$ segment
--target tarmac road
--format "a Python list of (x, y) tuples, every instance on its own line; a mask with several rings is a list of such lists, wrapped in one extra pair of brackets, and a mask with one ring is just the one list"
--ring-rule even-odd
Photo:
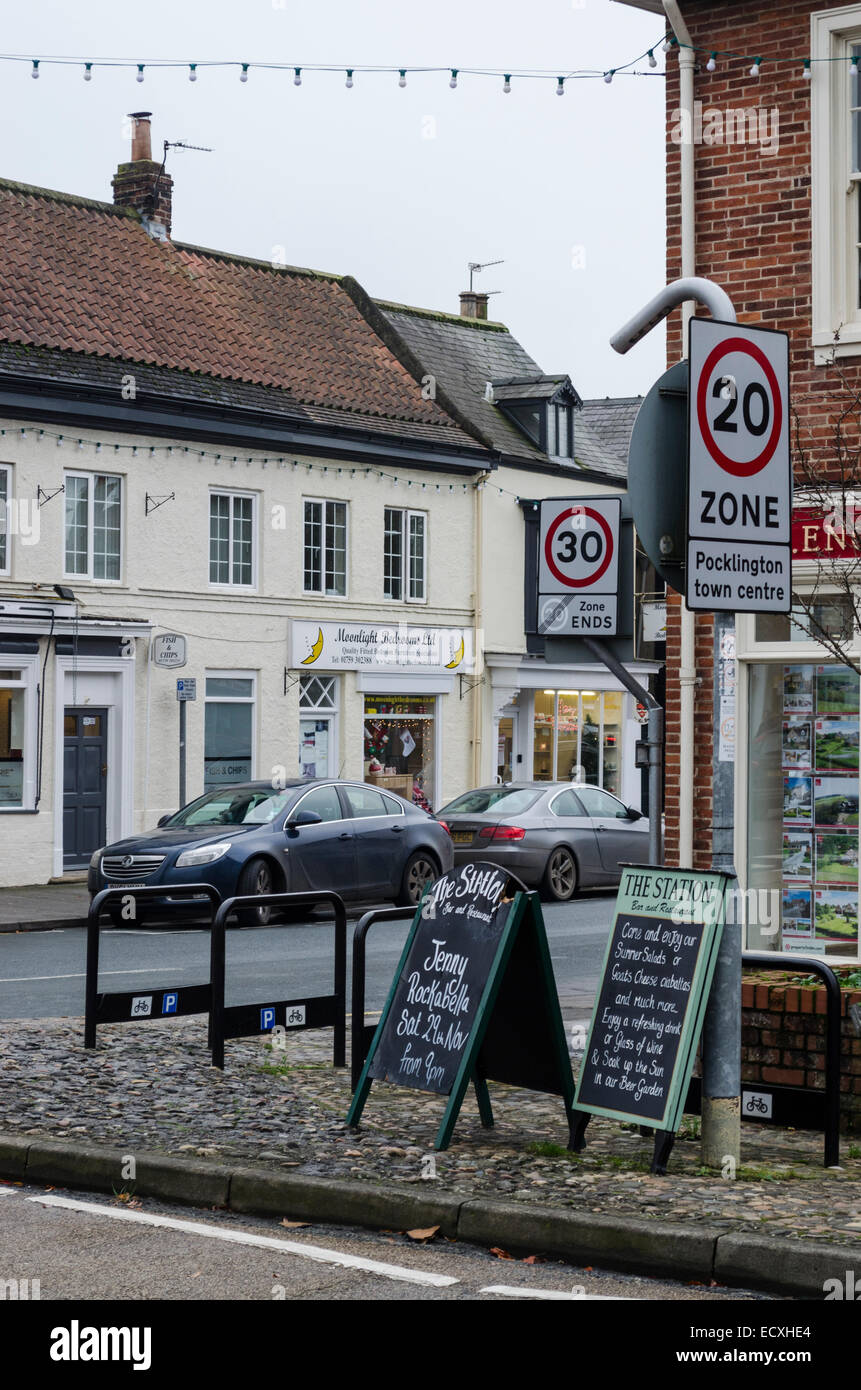
[[(26, 1278), (29, 1297), (38, 1279), (40, 1300), (134, 1299), (205, 1300), (460, 1300), (548, 1301), (619, 1300), (705, 1301), (752, 1299), (771, 1301), (770, 1296), (741, 1289), (681, 1283), (571, 1266), (555, 1259), (530, 1264), (439, 1237), (424, 1245), (399, 1232), (367, 1232), (330, 1225), (285, 1227), (277, 1221), (169, 1205), (145, 1199), (132, 1208), (116, 1199), (89, 1193), (0, 1186), (0, 1285), (16, 1279), (19, 1298)], [(147, 1322), (142, 1309), (134, 1321)]]
[[(271, 999), (275, 982), (282, 996), (323, 994), (331, 991), (333, 929), (324, 918), (312, 922), (261, 929), (239, 929), (228, 933), (227, 1004)], [(0, 1018), (76, 1017), (83, 1015), (86, 935), (82, 927), (47, 931), (0, 934)], [(99, 981), (102, 989), (127, 990), (150, 984), (166, 989), (208, 980), (209, 936), (205, 929), (150, 928), (123, 930), (107, 927), (102, 932)], [(544, 905), (544, 917), (564, 1017), (569, 1021), (588, 1016), (598, 983), (615, 901), (615, 891), (586, 894), (565, 905)], [(408, 928), (407, 920), (372, 926), (368, 938), (368, 980), (365, 1006), (371, 1011), (382, 1008)], [(348, 990), (350, 981), (351, 923), (348, 929)]]

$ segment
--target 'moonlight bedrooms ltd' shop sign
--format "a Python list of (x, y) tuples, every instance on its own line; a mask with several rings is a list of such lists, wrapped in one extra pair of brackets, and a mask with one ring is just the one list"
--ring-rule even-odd
[(576, 1150), (585, 1147), (584, 1131), (592, 1113), (656, 1128), (653, 1172), (663, 1173), (682, 1115), (723, 927), (727, 876), (722, 873), (633, 866), (623, 869), (613, 926), (604, 961), (603, 975), (577, 1086), (573, 1143)]

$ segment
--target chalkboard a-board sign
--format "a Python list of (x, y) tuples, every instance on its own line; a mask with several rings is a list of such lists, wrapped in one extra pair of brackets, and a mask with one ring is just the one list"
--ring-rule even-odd
[(681, 1118), (723, 928), (726, 874), (640, 866), (623, 868), (613, 927), (605, 955), (602, 978), (578, 1081), (575, 1104), (578, 1111), (574, 1143), (581, 1149), (589, 1114), (598, 1114), (656, 1128), (654, 1171), (663, 1172)]
[(473, 1082), (483, 1125), (494, 1123), (486, 1081), (492, 1080), (563, 1096), (570, 1124), (574, 1085), (539, 901), (502, 868), (488, 863), (468, 863), (445, 875), (429, 888), (417, 911), (348, 1113), (347, 1124), (357, 1126), (373, 1079), (449, 1096), (449, 1102), (435, 1142), (436, 1149), (447, 1148), (467, 1086)]

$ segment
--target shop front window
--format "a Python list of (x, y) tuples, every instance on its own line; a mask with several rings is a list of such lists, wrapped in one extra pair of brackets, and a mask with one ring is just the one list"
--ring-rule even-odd
[(747, 907), (748, 947), (858, 957), (859, 674), (837, 663), (751, 663), (748, 684), (748, 886), (751, 891)]
[(434, 793), (435, 764), (434, 755), (435, 727), (435, 700), (433, 696), (402, 695), (398, 696), (366, 695), (364, 707), (364, 780), (384, 790), (392, 791), (426, 810), (431, 810)]
[(618, 795), (621, 784), (620, 756), (622, 737), (623, 698), (621, 693), (571, 690), (536, 691), (534, 699), (533, 778), (537, 781), (571, 781), (601, 786)]
[(205, 687), (204, 789), (208, 791), (227, 785), (249, 781), (252, 776), (253, 749), (254, 675), (234, 675), (210, 674), (206, 676)]
[(0, 670), (0, 808), (24, 807), (24, 773), (25, 689), (22, 670)]

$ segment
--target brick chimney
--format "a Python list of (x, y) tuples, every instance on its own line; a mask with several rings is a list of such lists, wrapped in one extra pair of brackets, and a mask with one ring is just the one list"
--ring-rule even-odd
[(470, 290), (460, 292), (460, 316), (483, 320), (487, 320), (488, 294)]
[(120, 164), (112, 181), (114, 205), (129, 206), (137, 210), (144, 219), (149, 233), (157, 239), (169, 238), (171, 230), (173, 180), (162, 169), (161, 163), (152, 159), (150, 112), (130, 113), (132, 125), (131, 162)]

